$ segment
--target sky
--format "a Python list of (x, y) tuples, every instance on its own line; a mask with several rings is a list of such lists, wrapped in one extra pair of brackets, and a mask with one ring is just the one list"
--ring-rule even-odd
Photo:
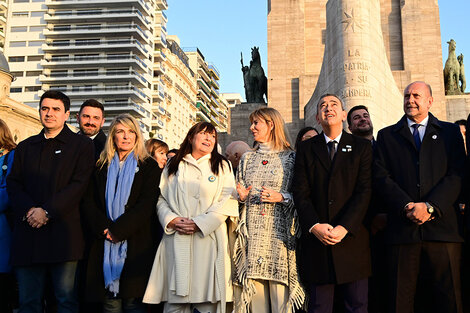
[[(166, 13), (168, 17), (167, 29), (169, 35), (178, 35), (181, 47), (198, 47), (204, 56), (206, 61), (214, 64), (220, 73), (220, 92), (238, 92), (244, 97), (244, 91), (240, 60), (240, 52), (243, 53), (244, 64), (247, 65), (251, 59), (251, 47), (260, 46), (261, 61), (267, 76), (267, 0), (168, 0), (168, 9)], [(443, 61), (444, 65), (448, 55), (448, 46), (446, 42), (453, 38), (457, 44), (456, 54), (464, 53), (464, 64), (468, 64), (466, 76), (470, 78), (470, 0), (439, 0)], [(418, 49), (426, 47), (415, 47)]]

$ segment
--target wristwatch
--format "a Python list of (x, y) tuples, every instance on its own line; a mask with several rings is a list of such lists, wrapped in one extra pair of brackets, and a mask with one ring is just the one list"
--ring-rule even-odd
[(427, 207), (427, 212), (432, 215), (434, 214), (435, 210), (434, 208), (430, 203), (426, 202), (425, 203)]

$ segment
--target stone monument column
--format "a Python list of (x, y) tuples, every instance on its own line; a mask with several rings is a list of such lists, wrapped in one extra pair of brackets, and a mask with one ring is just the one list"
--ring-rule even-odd
[(327, 21), (325, 50), (320, 75), (313, 95), (305, 107), (305, 126), (317, 125), (316, 118), (317, 104), (321, 95), (328, 93), (339, 95), (344, 102), (347, 110), (356, 105), (366, 105), (369, 109), (370, 115), (376, 131), (397, 121), (403, 114), (403, 98), (395, 83), (385, 51), (381, 27), (380, 0), (328, 0), (326, 7), (326, 17)]

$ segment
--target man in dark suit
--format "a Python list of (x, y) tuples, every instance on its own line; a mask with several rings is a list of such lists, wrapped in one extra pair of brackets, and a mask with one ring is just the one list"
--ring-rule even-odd
[(371, 176), (372, 148), (370, 142), (342, 131), (346, 115), (341, 101), (336, 95), (323, 95), (318, 103), (317, 120), (322, 126), (323, 133), (301, 143), (297, 151), (293, 187), (293, 193), (302, 231), (298, 259), (300, 274), (305, 286), (310, 289), (310, 299), (308, 312), (332, 312), (335, 285), (343, 289), (346, 312), (367, 312), (368, 277), (370, 273), (370, 258), (368, 233), (362, 223), (369, 204), (371, 193)]
[(79, 202), (85, 190), (93, 168), (93, 144), (89, 138), (73, 133), (64, 122), (69, 118), (70, 99), (60, 91), (46, 91), (41, 98), (39, 106), (40, 119), (44, 128), (40, 133), (21, 142), (17, 147), (11, 172), (7, 179), (7, 188), (14, 213), (14, 229), (12, 243), (11, 260), (16, 272), (19, 288), (20, 312), (41, 312), (43, 293), (47, 275), (51, 277), (57, 304), (58, 312), (78, 312), (75, 282), (77, 262), (82, 256), (84, 246), (79, 211)]
[[(438, 120), (429, 111), (433, 103), (431, 86), (423, 82), (415, 82), (406, 87), (404, 94), (404, 116), (394, 125), (385, 128), (378, 132), (374, 173), (375, 185), (387, 210), (387, 239), (389, 246), (390, 301), (389, 312), (405, 313), (417, 311), (436, 312), (462, 312), (460, 289), (460, 262), (462, 243), (460, 214), (456, 205), (460, 190), (465, 156), (463, 140), (458, 126)], [(419, 297), (414, 300), (417, 294), (424, 297)]]
[(101, 128), (102, 128), (105, 121), (104, 114), (104, 106), (98, 101), (94, 99), (89, 99), (83, 102), (77, 115), (77, 120), (80, 129), (79, 133), (87, 136), (92, 139), (94, 144), (95, 150), (95, 162), (99, 159), (100, 154), (104, 147), (106, 142), (107, 137), (106, 136)]

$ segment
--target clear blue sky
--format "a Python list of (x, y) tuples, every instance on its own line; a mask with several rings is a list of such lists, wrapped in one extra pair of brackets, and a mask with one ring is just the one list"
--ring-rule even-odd
[[(177, 35), (180, 39), (182, 47), (198, 47), (208, 62), (213, 62), (220, 72), (220, 92), (238, 92), (244, 97), (243, 82), (240, 63), (240, 52), (243, 52), (245, 64), (249, 63), (251, 56), (251, 47), (259, 45), (263, 66), (267, 72), (267, 0), (168, 0), (169, 9), (166, 11), (168, 18), (167, 30), (169, 35)], [(457, 42), (457, 55), (463, 52), (467, 71), (466, 75), (469, 79), (468, 85), (470, 85), (470, 0), (439, 0), (441, 23), (441, 31), (443, 55), (443, 63), (447, 58), (447, 46), (446, 42), (452, 38)], [(423, 49), (427, 47), (417, 47), (415, 49)]]

